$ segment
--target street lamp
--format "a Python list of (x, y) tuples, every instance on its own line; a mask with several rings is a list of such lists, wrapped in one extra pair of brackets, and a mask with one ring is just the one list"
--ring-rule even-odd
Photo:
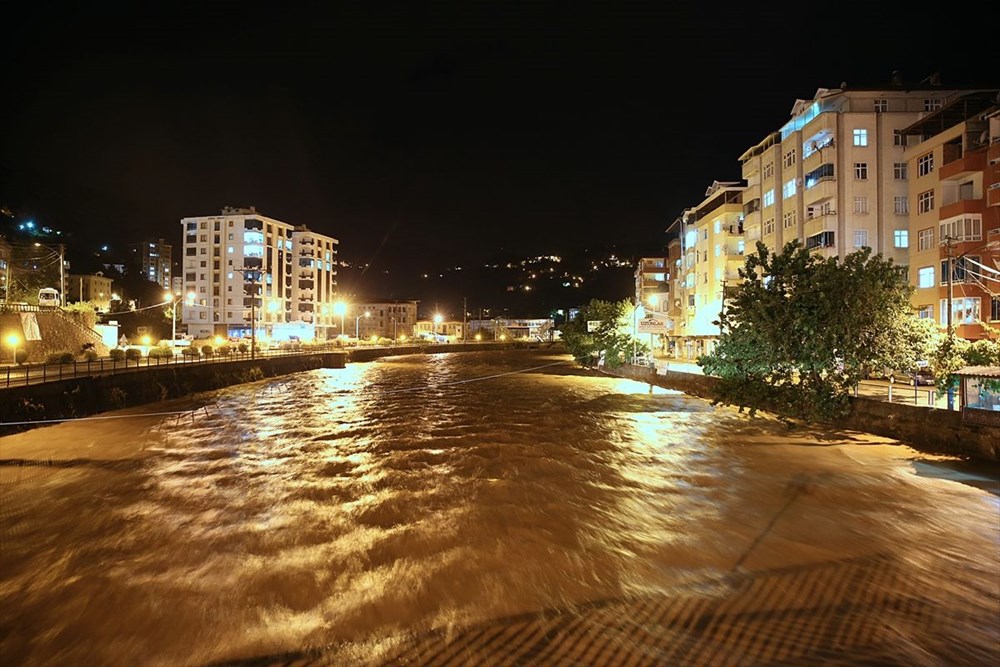
[[(944, 239), (947, 246), (948, 255), (947, 270), (947, 296), (946, 317), (947, 335), (949, 346), (949, 352), (954, 350), (953, 297), (953, 276), (955, 263), (962, 264), (962, 260), (970, 253), (988, 249), (995, 249), (1000, 247), (1000, 240), (994, 240), (965, 251), (955, 258), (952, 257), (953, 242), (963, 239), (949, 236)], [(947, 389), (947, 409), (950, 411), (954, 409), (954, 389), (949, 382)], [(963, 282), (967, 270), (963, 267)]]
[(176, 345), (176, 318), (178, 301), (175, 294), (165, 291), (164, 296), (167, 300), (167, 302), (172, 304), (172, 331), (171, 346)]
[(17, 351), (20, 344), (21, 340), (19, 335), (15, 333), (10, 333), (6, 338), (6, 342), (12, 347), (13, 361), (12, 363), (17, 364)]
[(334, 304), (333, 310), (334, 314), (340, 316), (340, 335), (344, 335), (344, 319), (346, 312), (346, 302), (340, 301)]
[(433, 316), (434, 328), (434, 333), (437, 334), (438, 332), (437, 330), (443, 319), (442, 315), (438, 313)]
[(362, 317), (366, 318), (370, 317), (370, 311), (366, 310), (363, 314), (356, 317), (356, 334), (355, 338), (359, 340), (359, 322)]

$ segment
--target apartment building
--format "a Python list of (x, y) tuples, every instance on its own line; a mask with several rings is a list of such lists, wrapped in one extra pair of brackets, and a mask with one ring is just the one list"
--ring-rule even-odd
[(166, 291), (171, 291), (173, 286), (172, 275), (172, 245), (167, 243), (162, 239), (149, 239), (143, 242), (129, 244), (129, 251), (135, 264), (140, 267), (143, 277), (158, 284)]
[(743, 199), (747, 243), (752, 249), (759, 239), (772, 251), (795, 239), (821, 255), (842, 257), (865, 246), (902, 265), (908, 262), (910, 194), (907, 163), (903, 153), (914, 138), (903, 130), (923, 117), (945, 107), (964, 91), (943, 89), (939, 86), (905, 87), (899, 82), (881, 89), (819, 88), (812, 100), (795, 100), (789, 121), (741, 155), (742, 175), (748, 185)]
[(312, 231), (303, 225), (295, 225), (262, 215), (253, 208), (227, 208), (218, 215), (183, 218), (183, 292), (195, 297), (184, 301), (183, 318), (189, 333), (197, 337), (219, 336), (248, 337), (253, 327), (261, 337), (276, 324), (300, 323), (303, 330), (320, 339), (336, 334), (335, 325), (341, 318), (333, 313), (336, 299), (336, 258), (339, 241)]
[(910, 211), (909, 234), (916, 241), (911, 248), (909, 278), (914, 290), (911, 302), (920, 317), (933, 319), (940, 327), (947, 328), (950, 319), (956, 335), (968, 339), (982, 338), (985, 334), (981, 322), (986, 321), (1000, 327), (1000, 101), (997, 90), (972, 92), (958, 97), (940, 109), (905, 128), (902, 133), (918, 142), (905, 150), (906, 167), (909, 173), (909, 198), (916, 206)]
[[(419, 302), (415, 300), (387, 300), (361, 303), (350, 306), (348, 325), (352, 319), (357, 328), (357, 335), (361, 338), (370, 338), (374, 336), (394, 340), (403, 340), (412, 338), (417, 322), (417, 310)], [(356, 332), (352, 329), (348, 335), (352, 335)]]
[(710, 352), (720, 332), (717, 322), (723, 307), (725, 293), (739, 280), (738, 270), (743, 266), (746, 243), (744, 236), (744, 184), (737, 182), (714, 182), (706, 191), (703, 201), (696, 206), (685, 210), (681, 217), (679, 282), (673, 287), (680, 300), (679, 316), (674, 324), (675, 339), (672, 346), (679, 357), (692, 358)]
[(665, 257), (644, 257), (639, 260), (634, 274), (635, 286), (635, 303), (646, 305), (647, 310), (658, 310), (669, 303), (669, 274), (670, 268)]
[(105, 311), (109, 310), (112, 293), (112, 279), (103, 275), (99, 270), (96, 274), (69, 274), (66, 280), (66, 287), (68, 302), (79, 302), (83, 301), (92, 303), (97, 310)]

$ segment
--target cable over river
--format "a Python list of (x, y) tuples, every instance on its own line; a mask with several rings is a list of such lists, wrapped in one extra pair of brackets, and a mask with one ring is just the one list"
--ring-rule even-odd
[(535, 350), (399, 356), (227, 388), (216, 392), (42, 428), (0, 439), (0, 665), (15, 666), (507, 665), (680, 665), (769, 664), (990, 665), (1000, 663), (1000, 487), (994, 470), (966, 469), (960, 462), (928, 456), (895, 441), (863, 434), (787, 426), (767, 417), (752, 418), (678, 393), (576, 369), (569, 358)]

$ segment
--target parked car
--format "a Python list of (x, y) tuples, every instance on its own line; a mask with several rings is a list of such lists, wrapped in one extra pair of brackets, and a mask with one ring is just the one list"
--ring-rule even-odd
[(933, 386), (937, 383), (932, 372), (929, 368), (919, 368), (916, 373), (911, 376), (915, 385), (920, 386)]

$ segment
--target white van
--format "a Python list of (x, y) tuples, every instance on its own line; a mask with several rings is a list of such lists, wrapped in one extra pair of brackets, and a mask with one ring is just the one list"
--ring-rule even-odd
[(51, 288), (41, 288), (38, 293), (38, 305), (41, 307), (57, 307), (61, 305), (58, 290)]

